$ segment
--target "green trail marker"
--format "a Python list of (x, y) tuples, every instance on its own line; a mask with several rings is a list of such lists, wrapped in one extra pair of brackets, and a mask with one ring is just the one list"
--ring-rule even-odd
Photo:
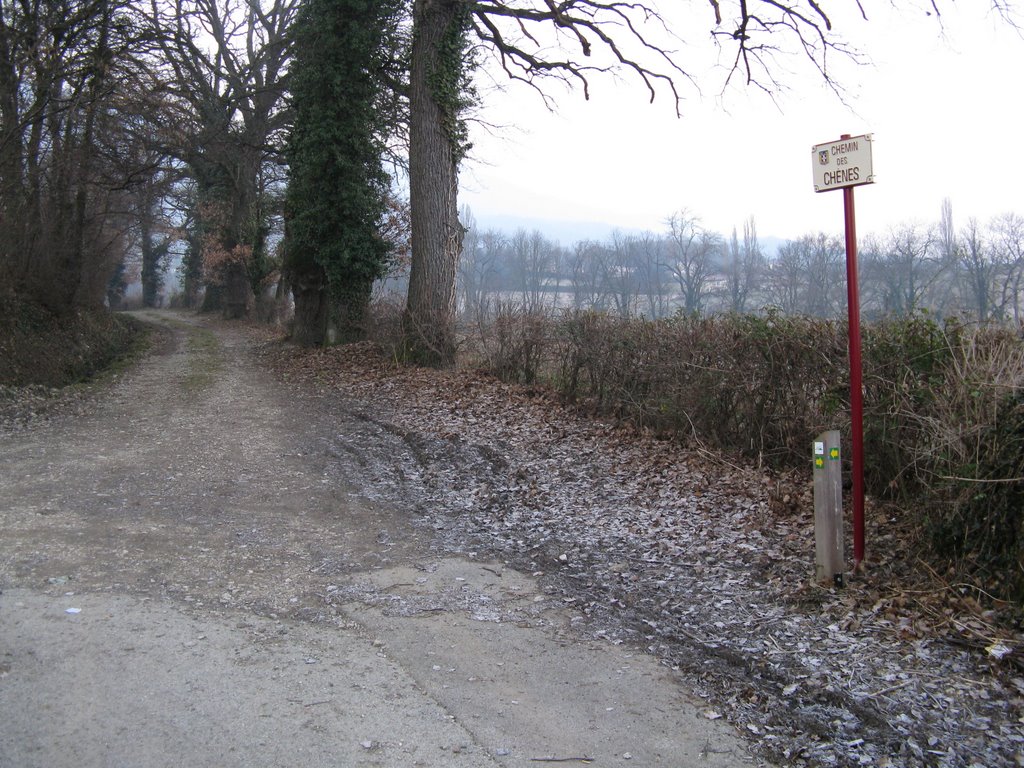
[(842, 466), (840, 460), (840, 431), (830, 430), (818, 436), (813, 443), (812, 450), (814, 470), (815, 550), (815, 580), (820, 583), (839, 586), (843, 584), (845, 570), (844, 557), (842, 514)]

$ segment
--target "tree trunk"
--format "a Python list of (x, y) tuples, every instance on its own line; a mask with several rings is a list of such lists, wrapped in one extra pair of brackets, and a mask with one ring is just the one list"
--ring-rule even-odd
[(455, 357), (456, 272), (463, 234), (457, 213), (457, 182), (459, 155), (451, 127), (456, 119), (451, 96), (444, 103), (437, 90), (438, 73), (454, 66), (450, 53), (446, 61), (444, 44), (459, 21), (462, 3), (458, 0), (414, 0), (414, 29), (410, 74), (410, 192), (412, 235), (412, 260), (408, 301), (404, 321), (404, 330), (410, 354), (417, 362), (438, 367), (452, 367)]
[(365, 339), (367, 335), (367, 315), (373, 284), (371, 280), (360, 284), (350, 283), (342, 294), (331, 296), (331, 305), (329, 327), (332, 337), (330, 341), (340, 343), (350, 343)]
[(233, 263), (226, 269), (225, 282), (223, 293), (223, 307), (225, 319), (238, 319), (247, 317), (254, 302), (254, 293), (251, 286), (248, 273), (248, 265), (244, 263)]
[(149, 308), (156, 307), (161, 280), (160, 259), (160, 253), (154, 246), (152, 239), (153, 209), (152, 191), (148, 183), (139, 193), (140, 198), (139, 207), (140, 248), (142, 259), (141, 277), (143, 306)]
[(216, 284), (206, 283), (203, 295), (203, 300), (199, 308), (199, 313), (210, 313), (220, 311), (224, 306), (224, 290), (222, 286)]
[(202, 270), (201, 238), (196, 227), (189, 230), (186, 253), (183, 259), (183, 281), (184, 307), (191, 309), (197, 308), (199, 304), (199, 296), (203, 286)]
[(0, 9), (0, 277), (5, 283), (21, 279), (26, 270), (22, 269), (20, 261), (24, 258), (24, 245), (21, 234), (24, 230), (23, 179), (22, 163), (23, 149), (21, 118), (18, 99), (18, 90), (21, 85), (11, 48), (11, 34), (4, 16), (4, 9)]
[(292, 275), (292, 289), (295, 303), (294, 320), (291, 337), (294, 342), (302, 346), (311, 347), (323, 345), (326, 339), (329, 310), (329, 302), (327, 292), (327, 280), (322, 268), (318, 267), (301, 275)]
[[(75, 306), (86, 307), (101, 304), (103, 294), (96, 295), (90, 288), (89, 283), (83, 279), (83, 273), (95, 270), (100, 266), (94, 243), (90, 243), (89, 207), (93, 200), (91, 195), (95, 160), (98, 154), (94, 139), (97, 120), (102, 109), (101, 100), (105, 87), (108, 65), (111, 12), (107, 0), (100, 0), (99, 34), (95, 49), (90, 52), (93, 58), (82, 129), (76, 171), (72, 176), (76, 181), (73, 216), (71, 229), (72, 241), (65, 251), (66, 257), (59, 262), (59, 279), (67, 285), (66, 291)], [(106, 283), (106, 277), (102, 282), (103, 287)]]

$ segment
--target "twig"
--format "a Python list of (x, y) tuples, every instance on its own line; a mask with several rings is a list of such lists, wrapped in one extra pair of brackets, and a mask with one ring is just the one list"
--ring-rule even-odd
[(867, 698), (872, 698), (884, 695), (905, 687), (913, 682), (913, 681), (909, 679), (878, 691), (866, 694)]
[(1024, 482), (1024, 477), (1008, 478), (974, 478), (959, 476), (938, 476), (943, 480), (950, 480), (975, 483), (1019, 483)]
[(973, 627), (959, 620), (954, 617), (950, 617), (950, 622), (959, 630), (970, 638), (972, 638), (987, 645), (1001, 639), (998, 636), (990, 633), (995, 631), (995, 627), (991, 625), (976, 619), (975, 620), (983, 624), (985, 630), (990, 630), (989, 634), (984, 633), (980, 630)]
[(679, 561), (651, 558), (633, 556), (626, 554), (624, 558), (634, 562), (656, 565), (677, 566), (693, 568), (698, 567), (699, 563), (692, 563), (679, 560)]
[(1010, 601), (997, 598), (978, 586), (964, 582), (961, 582), (951, 586), (955, 588), (960, 587), (975, 591), (981, 595), (995, 603), (1000, 603), (1006, 605), (1011, 605)]
[(546, 762), (551, 763), (574, 762), (581, 762), (587, 764), (592, 763), (595, 759), (584, 756), (578, 757), (557, 757), (550, 756), (546, 757), (535, 757), (530, 759), (531, 762)]

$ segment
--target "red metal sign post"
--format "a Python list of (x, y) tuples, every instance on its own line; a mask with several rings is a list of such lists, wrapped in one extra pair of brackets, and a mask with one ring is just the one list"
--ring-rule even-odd
[(865, 550), (864, 520), (863, 433), (863, 403), (861, 341), (855, 216), (854, 203), (854, 187), (844, 187), (844, 201), (848, 302), (848, 327), (849, 343), (852, 462), (854, 554), (854, 569), (858, 567), (864, 558)]
[(850, 391), (852, 458), (854, 551), (854, 568), (859, 567), (865, 555), (864, 515), (863, 434), (863, 398), (861, 344), (854, 187), (874, 182), (871, 147), (873, 138), (869, 135), (854, 137), (844, 133), (839, 141), (813, 146), (812, 151), (812, 162), (814, 169), (815, 190), (819, 192), (843, 188), (846, 250), (849, 332)]

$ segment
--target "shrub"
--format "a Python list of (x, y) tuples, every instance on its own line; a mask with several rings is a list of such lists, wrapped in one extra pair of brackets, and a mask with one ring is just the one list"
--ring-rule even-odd
[(912, 415), (921, 425), (916, 444), (916, 471), (920, 480), (924, 527), (930, 545), (936, 554), (958, 564), (962, 570), (980, 574), (989, 589), (1024, 603), (1024, 375), (1024, 345), (1016, 335), (1001, 327), (974, 329), (959, 328), (946, 338), (949, 343), (941, 380), (937, 379), (925, 405)]
[(925, 313), (866, 325), (863, 330), (865, 477), (866, 487), (874, 494), (891, 498), (906, 498), (923, 490), (922, 480), (927, 482), (927, 470), (919, 463), (929, 458), (919, 450), (924, 437), (922, 429), (942, 394), (952, 352), (962, 341), (963, 328), (954, 322), (941, 325)]
[[(667, 435), (781, 468), (808, 467), (810, 443), (819, 432), (842, 424), (849, 440), (849, 372), (846, 323), (780, 315), (699, 317), (686, 314), (663, 320), (621, 319), (594, 312), (570, 312), (560, 316), (524, 315), (505, 309), (480, 331), (484, 361), (493, 373), (509, 381), (550, 383), (565, 399)], [(869, 324), (863, 330), (865, 485), (869, 494), (888, 498), (909, 510), (922, 543), (936, 556), (977, 575), (1000, 594), (1024, 601), (1024, 344), (1018, 335), (1002, 327), (970, 327), (923, 314)]]
[(489, 370), (503, 380), (531, 384), (537, 383), (544, 360), (545, 353), (551, 350), (547, 337), (551, 324), (543, 313), (520, 312), (508, 305), (499, 305), (489, 327), (489, 332), (484, 335), (482, 349)]
[(764, 317), (730, 316), (703, 318), (686, 314), (659, 321), (613, 319), (590, 312), (565, 316), (557, 335), (564, 339), (559, 369), (554, 379), (563, 396), (573, 401), (588, 401), (597, 408), (658, 431), (773, 464), (789, 465), (806, 458), (809, 442), (836, 407), (846, 378), (837, 364), (843, 343), (837, 328), (826, 322), (771, 314)]

